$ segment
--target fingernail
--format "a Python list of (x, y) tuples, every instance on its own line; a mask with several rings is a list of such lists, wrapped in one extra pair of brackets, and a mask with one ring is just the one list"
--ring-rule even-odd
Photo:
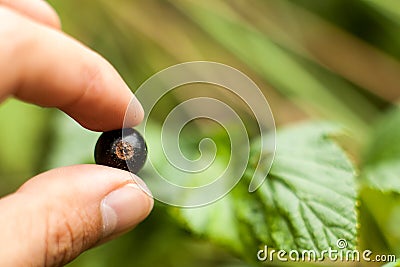
[(135, 105), (137, 105), (138, 109), (139, 109), (137, 113), (138, 113), (138, 118), (139, 116), (142, 120), (143, 119), (144, 113), (144, 109), (142, 105), (136, 97), (135, 95), (134, 98)]
[(124, 123), (124, 127), (129, 127), (137, 125), (139, 123), (143, 120), (144, 116), (144, 111), (143, 107), (139, 101), (135, 96), (133, 96), (130, 101), (128, 108), (125, 114)]
[(146, 194), (152, 198), (153, 198), (153, 196), (150, 190), (147, 186), (145, 182), (140, 178), (136, 176), (133, 176), (133, 179), (140, 189), (146, 193)]
[(103, 237), (122, 232), (127, 230), (133, 227), (143, 220), (150, 212), (153, 206), (153, 199), (146, 194), (137, 184), (130, 183), (108, 194), (101, 203), (101, 210), (103, 221)]

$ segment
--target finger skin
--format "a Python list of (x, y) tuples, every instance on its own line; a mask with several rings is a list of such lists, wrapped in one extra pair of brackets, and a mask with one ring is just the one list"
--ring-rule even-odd
[[(102, 217), (100, 210), (101, 201), (111, 192), (132, 181), (131, 173), (103, 166), (91, 165), (77, 165), (53, 170), (39, 175), (31, 179), (15, 193), (0, 200), (0, 224), (2, 228), (0, 242), (0, 266), (62, 266), (72, 260), (84, 251), (92, 247), (104, 238)], [(126, 229), (131, 229), (148, 215), (153, 205), (153, 200), (142, 191), (130, 205), (137, 209), (138, 219), (129, 223)]]
[(0, 5), (0, 38), (8, 42), (2, 42), (2, 48), (0, 52), (0, 71), (2, 75), (0, 82), (0, 98), (5, 96), (12, 95), (24, 101), (46, 107), (56, 107), (62, 110), (79, 122), (83, 126), (91, 130), (102, 131), (122, 128), (124, 121), (125, 112), (132, 99), (135, 113), (129, 116), (130, 120), (125, 124), (131, 126), (137, 125), (143, 118), (143, 109), (128, 87), (114, 68), (102, 57), (61, 32), (57, 31), (35, 22)]
[[(127, 192), (124, 185), (133, 183), (131, 173), (103, 166), (89, 165), (79, 165), (54, 170), (41, 174), (25, 183), (16, 193), (0, 199), (0, 224), (2, 228), (0, 235), (0, 266), (63, 266), (84, 251), (94, 245), (114, 237), (132, 228), (148, 215), (153, 205), (153, 200), (143, 192), (135, 189)], [(27, 0), (0, 0), (0, 38), (2, 49), (0, 49), (0, 70), (2, 74), (0, 81), (0, 101), (11, 95), (28, 102), (46, 107), (57, 107), (69, 114), (85, 127), (89, 129), (102, 131), (121, 128), (126, 110), (130, 102), (136, 107), (127, 124), (133, 127), (143, 119), (143, 110), (140, 105), (115, 69), (104, 59), (75, 40), (58, 31), (59, 25), (58, 17), (46, 3)], [(116, 217), (116, 227), (105, 232), (103, 204), (106, 197), (124, 191), (124, 201), (131, 201), (129, 216)], [(112, 229), (119, 230), (112, 233)]]
[(46, 1), (40, 0), (0, 0), (0, 4), (8, 7), (38, 22), (57, 29), (61, 28), (60, 20), (57, 14), (54, 10)]

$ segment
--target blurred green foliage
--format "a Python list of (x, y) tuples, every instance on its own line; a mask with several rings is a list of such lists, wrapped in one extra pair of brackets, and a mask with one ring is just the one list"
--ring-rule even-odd
[[(345, 125), (351, 134), (351, 140), (343, 143), (354, 162), (366, 167), (360, 188), (360, 248), (368, 248), (381, 253), (394, 253), (400, 257), (400, 234), (398, 228), (400, 221), (400, 197), (397, 185), (400, 178), (398, 163), (399, 157), (398, 118), (393, 109), (400, 96), (400, 1), (362, 0), (358, 1), (336, 0), (315, 1), (311, 0), (239, 0), (225, 1), (163, 0), (69, 1), (51, 0), (50, 2), (60, 15), (64, 31), (100, 53), (113, 64), (133, 90), (154, 73), (174, 64), (195, 60), (208, 60), (228, 64), (244, 72), (258, 84), (269, 101), (278, 126), (296, 121), (316, 118), (330, 120)], [(0, 152), (0, 193), (4, 195), (14, 190), (29, 177), (50, 168), (77, 163), (92, 162), (93, 147), (98, 134), (85, 130), (58, 111), (36, 107), (13, 100), (8, 100), (0, 106), (0, 120), (3, 126), (0, 136), (3, 143)], [(224, 249), (193, 236), (179, 227), (160, 203), (149, 218), (135, 230), (121, 238), (86, 253), (69, 266), (102, 266), (249, 266)], [(372, 158), (382, 159), (390, 156), (390, 164), (385, 161), (371, 163)], [(381, 178), (384, 173), (390, 174), (389, 181)]]

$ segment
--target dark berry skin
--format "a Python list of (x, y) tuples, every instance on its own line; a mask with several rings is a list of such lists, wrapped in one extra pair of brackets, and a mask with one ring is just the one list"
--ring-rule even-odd
[(144, 139), (139, 132), (131, 128), (127, 128), (119, 130), (115, 130), (102, 133), (97, 142), (95, 148), (95, 161), (97, 164), (104, 165), (129, 171), (136, 174), (143, 166), (147, 157), (147, 147)]

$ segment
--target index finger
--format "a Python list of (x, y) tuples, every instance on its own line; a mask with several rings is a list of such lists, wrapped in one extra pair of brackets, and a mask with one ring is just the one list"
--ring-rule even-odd
[(2, 45), (0, 52), (0, 71), (2, 75), (0, 82), (0, 97), (11, 94), (24, 101), (47, 107), (55, 107), (59, 108), (71, 116), (87, 129), (102, 131), (121, 128), (123, 124), (125, 112), (131, 101), (137, 107), (134, 114), (130, 114), (128, 124), (133, 126), (139, 123), (143, 117), (143, 109), (128, 87), (114, 68), (103, 58), (73, 39), (60, 32), (37, 23), (4, 7), (0, 7), (0, 37)]

